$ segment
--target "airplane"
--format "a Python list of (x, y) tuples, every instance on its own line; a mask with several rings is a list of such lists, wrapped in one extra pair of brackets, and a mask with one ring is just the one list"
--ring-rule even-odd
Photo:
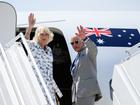
[[(54, 77), (58, 86), (64, 93), (66, 95), (65, 100), (70, 101), (68, 98), (70, 98), (70, 88), (72, 81), (72, 79), (70, 73), (69, 68), (76, 55), (70, 44), (70, 39), (72, 35), (76, 32), (76, 27), (80, 25), (84, 26), (86, 28), (91, 29), (93, 35), (89, 37), (95, 41), (96, 41), (98, 49), (97, 62), (98, 81), (102, 92), (103, 98), (99, 101), (94, 104), (97, 105), (115, 105), (112, 100), (111, 97), (110, 92), (111, 94), (111, 89), (110, 80), (112, 79), (115, 65), (118, 64), (128, 57), (128, 49), (133, 47), (135, 45), (140, 42), (139, 36), (138, 37), (138, 38), (134, 40), (134, 43), (129, 43), (126, 45), (118, 45), (119, 42), (114, 42), (117, 44), (113, 46), (111, 45), (104, 45), (104, 40), (101, 40), (102, 36), (109, 39), (109, 43), (112, 39), (113, 35), (112, 33), (112, 36), (103, 36), (102, 32), (99, 36), (96, 36), (95, 30), (92, 29), (100, 29), (109, 30), (110, 28), (115, 29), (121, 29), (125, 32), (128, 29), (132, 30), (131, 29), (136, 31), (136, 34), (139, 35), (139, 30), (140, 32), (139, 20), (140, 16), (138, 15), (140, 11), (96, 11), (98, 12), (92, 11), (79, 11), (52, 11), (48, 12), (44, 11), (32, 11), (34, 14), (36, 18), (36, 24), (31, 34), (31, 40), (33, 36), (36, 28), (36, 27), (40, 25), (45, 25), (49, 27), (50, 29), (54, 34), (54, 39), (49, 45), (52, 49), (54, 57)], [(17, 15), (17, 22), (15, 18), (14, 20), (13, 18), (14, 25), (10, 27), (6, 26), (4, 31), (2, 35), (4, 35), (4, 37), (1, 36), (0, 42), (5, 41), (4, 44), (6, 43), (20, 33), (20, 32), (25, 33), (26, 29), (28, 25), (28, 21), (27, 18), (30, 12), (26, 11), (28, 12), (17, 12), (16, 17)], [(7, 32), (7, 27), (9, 27), (8, 30), (13, 30), (13, 27), (16, 27), (16, 30), (12, 31), (14, 33), (9, 33), (5, 36), (5, 32)], [(0, 29), (4, 29), (4, 27), (0, 27)], [(119, 36), (117, 37), (122, 37), (120, 36), (122, 35), (118, 34)], [(131, 34), (132, 36), (133, 38), (133, 34)], [(4, 23), (1, 24), (5, 24), (5, 21)], [(16, 34), (14, 34), (15, 31)]]

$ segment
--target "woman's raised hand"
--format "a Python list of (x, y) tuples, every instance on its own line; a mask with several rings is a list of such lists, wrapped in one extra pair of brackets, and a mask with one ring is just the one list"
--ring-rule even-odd
[(29, 13), (31, 14), (28, 16), (28, 21), (29, 27), (33, 27), (35, 24), (36, 19), (35, 18), (33, 13)]

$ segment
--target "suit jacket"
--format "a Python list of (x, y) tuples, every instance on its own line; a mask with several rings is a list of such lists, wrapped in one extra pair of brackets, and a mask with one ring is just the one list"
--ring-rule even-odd
[(82, 97), (97, 96), (95, 95), (101, 96), (101, 93), (97, 79), (97, 73), (96, 60), (97, 52), (97, 48), (93, 41), (92, 41), (88, 38), (86, 38), (85, 42), (84, 40), (85, 45), (81, 50), (79, 53), (79, 58), (78, 62), (76, 66), (76, 74), (77, 75), (73, 76), (72, 95), (72, 99), (74, 103), (77, 99), (77, 97), (81, 98)]

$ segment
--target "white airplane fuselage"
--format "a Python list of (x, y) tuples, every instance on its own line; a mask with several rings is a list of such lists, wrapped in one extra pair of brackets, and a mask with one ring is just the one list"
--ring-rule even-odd
[[(107, 11), (109, 12), (101, 11), (96, 12), (94, 11), (52, 11), (48, 12), (42, 11), (30, 11), (35, 15), (37, 24), (34, 26), (36, 27), (39, 25), (45, 25), (48, 27), (52, 28), (56, 34), (60, 34), (65, 37), (64, 38), (66, 42), (65, 44), (68, 48), (69, 53), (71, 62), (73, 61), (76, 55), (75, 51), (73, 50), (71, 45), (70, 44), (70, 40), (72, 36), (77, 31), (76, 27), (80, 25), (81, 25), (85, 27), (89, 27), (94, 28), (94, 27), (101, 28), (134, 28), (140, 30), (140, 21), (139, 23), (140, 16), (140, 12), (126, 11)], [(103, 97), (100, 101), (95, 104), (96, 105), (113, 105), (112, 101), (110, 97), (110, 91), (109, 82), (112, 78), (113, 70), (114, 69), (114, 65), (119, 63), (127, 56), (129, 55), (124, 51), (130, 47), (119, 47), (97, 46), (98, 48), (97, 63), (97, 67), (98, 79), (101, 90)], [(28, 12), (17, 11), (17, 31), (19, 32), (21, 28), (23, 28), (25, 33), (25, 30), (28, 25), (28, 16), (30, 12), (26, 11)], [(12, 35), (13, 37), (16, 35)], [(8, 38), (9, 36), (5, 37)]]

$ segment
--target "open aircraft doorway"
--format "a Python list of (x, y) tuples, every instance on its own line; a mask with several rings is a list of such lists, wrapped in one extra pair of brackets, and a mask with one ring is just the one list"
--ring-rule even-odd
[[(61, 30), (58, 29), (53, 27), (49, 27), (49, 28), (54, 34), (54, 36), (53, 41), (48, 44), (48, 46), (50, 46), (52, 50), (53, 54), (54, 61), (53, 62), (53, 73), (54, 79), (56, 82), (63, 95), (63, 96), (60, 100), (59, 98), (60, 104), (61, 105), (72, 105), (71, 92), (72, 78), (70, 73), (70, 69), (71, 61), (69, 52), (65, 38)], [(16, 34), (17, 36), (19, 32), (25, 33), (26, 29), (26, 27), (18, 27), (16, 31)], [(36, 28), (33, 28), (33, 29), (31, 33), (30, 38), (31, 40), (34, 36)]]

